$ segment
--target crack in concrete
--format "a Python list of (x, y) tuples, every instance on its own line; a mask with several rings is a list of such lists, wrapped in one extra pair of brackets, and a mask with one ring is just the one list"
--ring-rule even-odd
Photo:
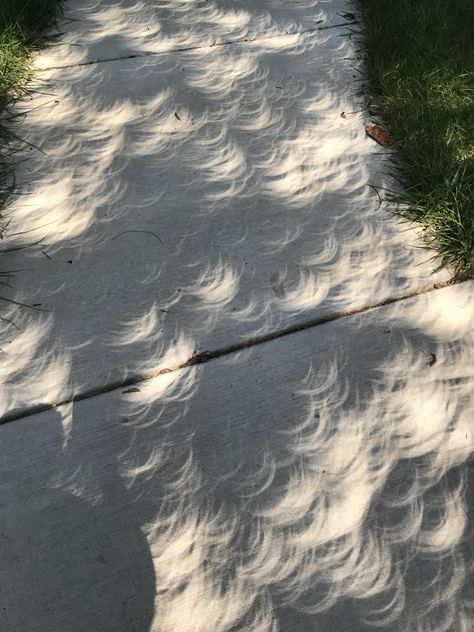
[(250, 348), (254, 347), (306, 330), (371, 311), (392, 304), (402, 302), (417, 296), (443, 289), (447, 286), (459, 284), (470, 280), (468, 279), (454, 280), (439, 287), (435, 285), (396, 297), (391, 297), (377, 303), (371, 304), (345, 311), (337, 312), (313, 319), (297, 325), (291, 325), (285, 328), (238, 342), (213, 350), (207, 350), (192, 356), (183, 363), (142, 374), (137, 374), (122, 380), (118, 380), (99, 387), (88, 389), (64, 400), (49, 404), (40, 404), (8, 413), (0, 419), (0, 426), (18, 420), (72, 403), (88, 399), (157, 378), (161, 375), (198, 365)]
[(250, 37), (232, 40), (226, 40), (209, 44), (197, 44), (193, 46), (175, 48), (165, 51), (142, 53), (133, 54), (107, 58), (90, 60), (73, 64), (67, 64), (59, 66), (51, 66), (37, 69), (37, 72), (41, 72), (99, 64), (132, 59), (138, 59), (176, 53), (193, 51), (202, 49), (215, 48), (237, 44), (275, 39), (281, 37), (309, 34), (331, 29), (356, 25), (358, 21), (347, 21), (342, 23), (297, 31), (287, 31), (264, 36), (266, 35), (259, 34), (254, 37)]

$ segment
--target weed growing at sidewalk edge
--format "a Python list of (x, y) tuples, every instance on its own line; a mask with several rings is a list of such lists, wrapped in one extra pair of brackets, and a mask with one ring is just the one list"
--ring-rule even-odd
[[(9, 223), (5, 211), (10, 197), (16, 188), (13, 159), (14, 155), (20, 150), (27, 140), (23, 140), (15, 133), (14, 128), (19, 119), (12, 109), (14, 102), (28, 92), (28, 83), (34, 74), (30, 55), (56, 36), (51, 34), (61, 11), (59, 0), (1, 0), (0, 9), (0, 241), (4, 238)], [(6, 285), (7, 279), (12, 275), (0, 269), (0, 285)]]
[(473, 276), (474, 267), (474, 2), (454, 0), (354, 0), (362, 27), (360, 41), (367, 79), (366, 90), (370, 96), (370, 113), (390, 130), (394, 152), (390, 159), (391, 170), (400, 184), (402, 193), (393, 194), (390, 199), (397, 204), (397, 213), (405, 220), (421, 226), (425, 244), (436, 253), (437, 267), (450, 266), (458, 279)]

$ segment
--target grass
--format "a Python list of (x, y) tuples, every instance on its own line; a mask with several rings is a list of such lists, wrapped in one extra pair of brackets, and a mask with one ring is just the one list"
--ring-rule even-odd
[[(24, 93), (32, 76), (31, 54), (42, 47), (47, 41), (46, 33), (55, 22), (60, 10), (59, 0), (0, 0), (0, 221), (8, 199), (14, 188), (14, 175), (11, 163), (11, 155), (17, 140), (12, 128), (15, 118), (10, 109), (11, 104)], [(2, 236), (6, 224), (0, 225), (0, 236)]]
[(426, 245), (436, 251), (440, 267), (449, 265), (459, 279), (474, 273), (474, 2), (467, 0), (355, 0), (363, 23), (363, 50), (371, 107), (378, 120), (390, 130), (395, 151), (393, 158), (394, 171), (403, 192), (394, 196), (399, 214), (406, 220), (421, 225)]

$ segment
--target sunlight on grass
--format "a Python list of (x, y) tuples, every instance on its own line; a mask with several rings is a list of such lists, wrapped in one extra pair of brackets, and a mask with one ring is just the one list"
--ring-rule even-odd
[(359, 0), (358, 4), (364, 23), (364, 52), (371, 96), (371, 112), (390, 128), (394, 141), (394, 170), (402, 186), (403, 193), (395, 198), (401, 205), (400, 215), (404, 218), (422, 225), (425, 242), (439, 254), (440, 264), (452, 266), (459, 277), (474, 272), (474, 48), (472, 41), (474, 30), (474, 3), (451, 0), (399, 0), (392, 2), (377, 0)]

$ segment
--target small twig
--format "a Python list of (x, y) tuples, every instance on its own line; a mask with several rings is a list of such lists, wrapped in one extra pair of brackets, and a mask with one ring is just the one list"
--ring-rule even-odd
[(113, 237), (111, 240), (114, 240), (121, 236), (125, 234), (132, 233), (142, 233), (149, 234), (153, 236), (157, 239), (158, 239), (160, 243), (163, 243), (159, 235), (151, 231), (143, 230), (126, 230)]
[(39, 151), (46, 156), (49, 155), (44, 150), (32, 143), (22, 138), (10, 130), (11, 135), (18, 141), (29, 147), (38, 151)]
[(41, 309), (25, 303), (20, 302), (0, 296), (0, 300), (16, 305), (20, 307), (25, 307), (34, 311), (46, 312), (50, 312), (52, 310), (45, 309)]
[[(21, 331), (20, 327), (17, 326), (16, 323), (15, 323), (9, 319), (4, 317), (0, 317), (0, 320), (6, 322), (14, 327), (19, 331)], [(0, 340), (5, 340), (9, 338), (9, 336), (5, 336)]]
[(375, 192), (378, 198), (379, 204), (376, 210), (377, 211), (379, 210), (382, 205), (384, 201), (385, 200), (381, 197), (379, 192), (376, 186), (372, 184), (367, 185)]

